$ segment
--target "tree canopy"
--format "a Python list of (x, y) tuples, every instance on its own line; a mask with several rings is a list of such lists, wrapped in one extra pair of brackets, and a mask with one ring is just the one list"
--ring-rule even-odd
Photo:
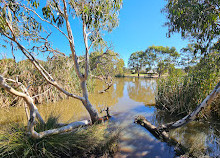
[(135, 70), (136, 74), (137, 72), (139, 77), (139, 73), (141, 69), (145, 66), (146, 66), (147, 63), (145, 59), (146, 55), (144, 51), (138, 51), (140, 52), (135, 52), (131, 54), (129, 59), (128, 62), (128, 66), (133, 70)]
[(174, 47), (168, 48), (170, 47), (157, 46), (153, 46), (155, 45), (148, 47), (145, 51), (141, 51), (137, 52), (131, 54), (128, 62), (129, 68), (135, 70), (139, 75), (139, 71), (147, 65), (148, 65), (150, 69), (155, 68), (157, 68), (157, 71), (160, 77), (167, 69), (168, 69), (171, 64), (176, 65), (177, 63), (177, 59), (180, 55), (176, 50), (176, 48)]
[(210, 48), (220, 49), (219, 41), (220, 29), (220, 1), (216, 0), (166, 0), (168, 1), (166, 7), (161, 11), (166, 14), (168, 20), (169, 21), (164, 24), (169, 27), (168, 28), (169, 32), (168, 31), (168, 36), (175, 32), (180, 32), (183, 38), (188, 38), (192, 39), (195, 43), (194, 42), (195, 51), (199, 50), (203, 53), (207, 53), (207, 49)]
[(157, 71), (160, 77), (169, 67), (173, 64), (174, 65), (178, 64), (177, 63), (177, 59), (180, 55), (176, 50), (176, 48), (174, 47), (168, 48), (170, 47), (156, 46), (151, 46), (145, 51), (150, 52), (151, 56), (153, 57), (151, 63), (152, 66), (157, 68)]

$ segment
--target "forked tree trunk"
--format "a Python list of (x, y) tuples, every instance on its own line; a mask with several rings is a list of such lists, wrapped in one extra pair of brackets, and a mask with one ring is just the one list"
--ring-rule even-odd
[(67, 11), (67, 7), (66, 2), (67, 1), (63, 0), (64, 19), (65, 19), (66, 26), (66, 30), (68, 34), (69, 41), (69, 45), (72, 53), (72, 57), (74, 62), (74, 66), (76, 73), (79, 78), (81, 82), (81, 86), (83, 94), (83, 99), (81, 100), (83, 104), (89, 113), (92, 121), (92, 123), (98, 121), (99, 117), (98, 118), (98, 113), (89, 101), (88, 96), (88, 92), (86, 82), (87, 78), (88, 80), (89, 70), (89, 54), (88, 39), (88, 35), (86, 32), (86, 25), (83, 19), (83, 34), (86, 51), (85, 60), (85, 73), (84, 75), (80, 72), (79, 65), (76, 54), (75, 49), (74, 39), (73, 36), (72, 31), (68, 17)]

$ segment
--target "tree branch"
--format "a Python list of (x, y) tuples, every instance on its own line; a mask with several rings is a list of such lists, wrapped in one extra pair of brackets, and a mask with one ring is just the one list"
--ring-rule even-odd
[(77, 75), (80, 79), (81, 81), (85, 79), (84, 78), (79, 69), (79, 65), (77, 61), (77, 55), (76, 57), (75, 47), (74, 40), (70, 24), (68, 19), (67, 6), (65, 0), (61, 0), (63, 1), (64, 9), (64, 18), (66, 22), (66, 27), (68, 34), (70, 46), (72, 54), (72, 57), (74, 61), (75, 70), (77, 74)]
[(41, 18), (39, 19), (51, 25), (55, 28), (67, 38), (70, 43), (71, 41), (65, 33), (52, 23), (44, 19), (38, 14), (37, 13), (37, 12), (20, 4), (16, 3), (25, 9), (30, 11), (34, 13), (38, 18)]
[(0, 87), (1, 87), (11, 94), (19, 97), (23, 98), (26, 103), (28, 106), (30, 111), (34, 111), (36, 114), (36, 116), (40, 122), (44, 124), (44, 121), (39, 113), (37, 108), (34, 103), (32, 98), (30, 97), (28, 93), (23, 93), (16, 90), (11, 87), (5, 83), (7, 80), (9, 81), (13, 81), (14, 83), (14, 80), (8, 79), (5, 79), (1, 74), (0, 77)]
[(84, 42), (86, 50), (85, 61), (85, 74), (84, 79), (87, 80), (89, 72), (89, 53), (88, 40), (88, 36), (86, 32), (86, 25), (84, 19), (83, 22), (83, 32)]
[(59, 90), (65, 94), (76, 99), (83, 100), (84, 100), (84, 97), (81, 97), (74, 94), (70, 93), (65, 90), (59, 85), (58, 84), (52, 77), (41, 65), (33, 56), (30, 52), (15, 39), (13, 39), (3, 32), (1, 33), (8, 38), (16, 43), (22, 52), (31, 62), (35, 67), (41, 74), (46, 80), (48, 82), (52, 85), (56, 87)]

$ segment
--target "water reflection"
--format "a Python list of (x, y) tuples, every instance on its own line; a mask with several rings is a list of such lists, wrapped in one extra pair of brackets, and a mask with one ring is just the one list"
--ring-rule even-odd
[[(170, 136), (175, 138), (185, 146), (190, 149), (190, 151), (195, 157), (199, 157), (206, 156), (216, 157), (220, 156), (220, 122), (219, 118), (215, 118), (214, 120), (212, 119), (208, 120), (194, 121), (188, 124), (187, 125), (171, 131), (169, 132)], [(171, 122), (171, 117), (164, 115), (164, 113), (160, 112), (156, 112), (156, 118), (157, 123), (156, 124)], [(179, 119), (177, 118), (172, 118), (172, 121)]]
[(137, 102), (142, 102), (146, 105), (151, 104), (149, 105), (155, 104), (155, 93), (154, 93), (156, 85), (156, 81), (152, 79), (150, 80), (134, 78), (128, 84), (127, 89), (129, 97)]
[[(115, 79), (114, 84), (106, 93), (98, 94), (98, 90), (103, 90), (105, 86), (101, 81), (97, 81), (96, 84), (95, 92), (89, 96), (91, 103), (100, 111), (106, 106), (110, 107), (110, 112), (112, 115), (113, 126), (122, 128), (122, 136), (120, 140), (120, 151), (115, 157), (173, 157), (175, 156), (174, 149), (168, 146), (164, 143), (162, 143), (157, 140), (145, 129), (140, 126), (133, 123), (134, 119), (136, 115), (144, 115), (148, 120), (157, 124), (173, 121), (174, 120), (168, 120), (172, 117), (165, 118), (163, 114), (157, 112), (154, 106), (148, 106), (155, 104), (154, 94), (156, 86), (156, 81), (151, 79), (125, 78), (118, 78), (120, 79)], [(215, 158), (220, 152), (219, 144), (220, 140), (219, 136), (220, 134), (219, 120), (214, 125), (209, 123), (193, 122), (188, 125), (171, 132), (171, 136), (176, 138), (183, 143), (191, 148), (195, 154), (207, 154)], [(39, 111), (45, 118), (50, 114), (60, 115), (60, 122), (70, 122), (83, 119), (89, 117), (88, 113), (83, 106), (81, 102), (70, 98), (71, 99), (64, 100), (57, 103), (42, 105), (38, 105)], [(22, 121), (26, 123), (26, 119), (23, 107), (18, 108), (0, 109), (0, 128), (5, 124)]]

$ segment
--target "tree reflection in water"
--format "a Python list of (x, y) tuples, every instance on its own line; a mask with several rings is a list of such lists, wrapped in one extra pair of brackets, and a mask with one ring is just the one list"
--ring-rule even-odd
[(156, 80), (154, 79), (150, 79), (132, 78), (132, 82), (129, 82), (128, 86), (127, 87), (128, 94), (130, 98), (137, 102), (142, 102), (146, 105), (155, 105), (155, 94)]

